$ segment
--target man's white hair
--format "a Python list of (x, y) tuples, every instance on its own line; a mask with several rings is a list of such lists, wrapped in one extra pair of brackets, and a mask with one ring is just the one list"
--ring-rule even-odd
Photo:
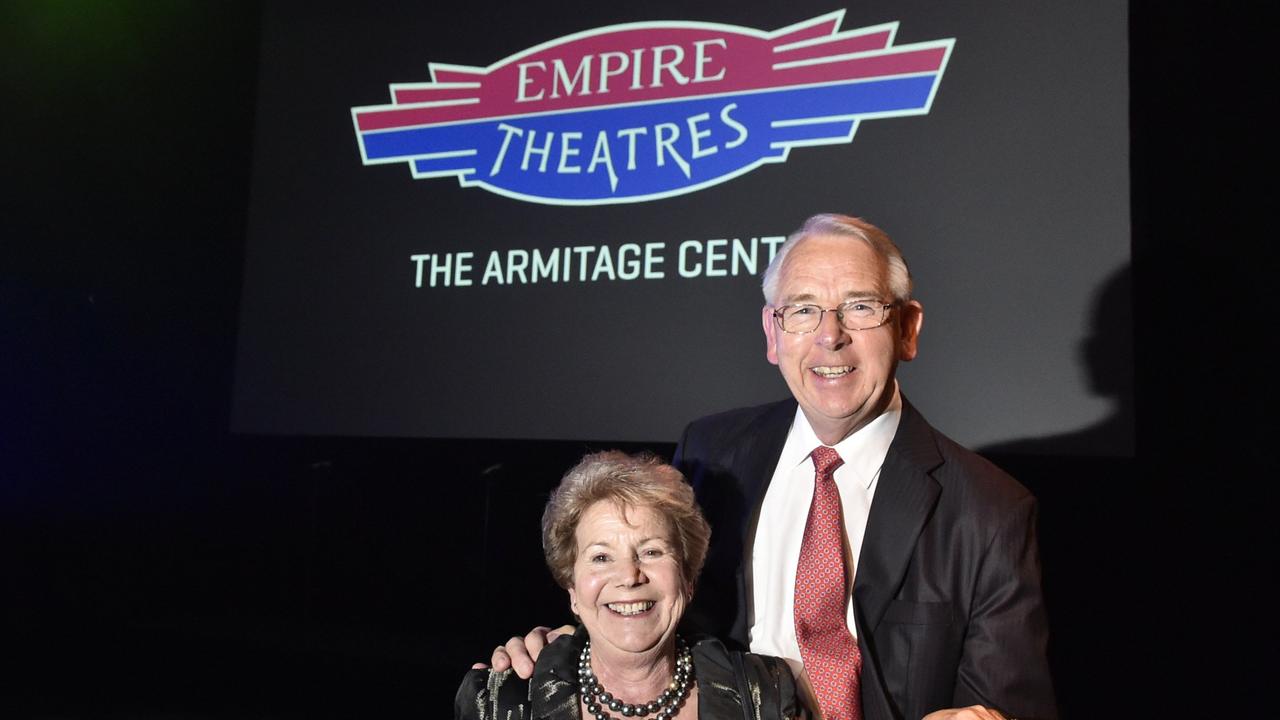
[(885, 232), (860, 218), (836, 214), (818, 214), (807, 219), (801, 228), (789, 236), (777, 252), (763, 274), (762, 288), (767, 305), (773, 305), (776, 297), (780, 271), (790, 251), (798, 244), (812, 236), (831, 236), (855, 238), (864, 242), (885, 259), (888, 266), (888, 279), (893, 301), (904, 302), (911, 299), (912, 281), (907, 264), (900, 250)]

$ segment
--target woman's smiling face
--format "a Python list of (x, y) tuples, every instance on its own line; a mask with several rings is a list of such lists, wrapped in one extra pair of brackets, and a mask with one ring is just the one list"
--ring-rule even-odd
[(577, 551), (573, 587), (569, 589), (572, 610), (587, 628), (594, 651), (605, 648), (632, 653), (648, 652), (662, 647), (672, 638), (689, 600), (690, 592), (683, 579), (680, 556), (672, 537), (670, 523), (654, 509), (647, 507), (621, 507), (612, 501), (599, 501), (589, 507), (582, 515), (575, 529)]

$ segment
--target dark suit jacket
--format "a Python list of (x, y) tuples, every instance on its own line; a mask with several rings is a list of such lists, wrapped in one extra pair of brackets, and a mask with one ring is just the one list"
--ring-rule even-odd
[[(934, 430), (904, 398), (901, 420), (878, 481), (853, 585), (854, 612), (863, 659), (862, 692), (865, 720), (916, 720), (936, 709), (982, 704), (1018, 718), (1057, 718), (1046, 657), (1047, 623), (1041, 595), (1034, 496), (1003, 471)], [(691, 480), (713, 530), (712, 543), (694, 602), (685, 619), (691, 626), (745, 646), (748, 640), (747, 589), (743, 573), (743, 557), (796, 409), (794, 400), (705, 417), (687, 426), (673, 461)]]

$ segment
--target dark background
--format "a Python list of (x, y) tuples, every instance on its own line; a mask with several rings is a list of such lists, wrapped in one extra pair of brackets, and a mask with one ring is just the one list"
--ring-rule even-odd
[[(205, 718), (448, 717), (453, 689), (464, 669), (511, 633), (568, 616), (530, 541), (545, 491), (591, 443), (251, 437), (228, 433), (252, 134), (258, 8), (254, 4), (21, 2), (4, 5), (4, 227), (0, 265), (0, 607), (0, 716), (30, 718)], [(1133, 276), (1112, 286), (1133, 299), (1137, 454), (1130, 460), (1042, 454), (1071, 442), (1087, 448), (1091, 431), (986, 449), (1041, 497), (1044, 565), (1061, 702), (1066, 717), (1260, 716), (1275, 637), (1269, 589), (1275, 574), (1274, 474), (1262, 451), (1277, 429), (1270, 408), (1268, 251), (1275, 233), (1262, 217), (1274, 183), (1268, 178), (1269, 47), (1255, 41), (1262, 23), (1248, 9), (1135, 1), (1131, 6)]]
[[(428, 61), (485, 65), (570, 32), (627, 21), (679, 18), (775, 29), (832, 12), (829, 1), (655, 0), (624, 6), (587, 0), (530, 1), (504, 7), (500, 19), (414, 0), (384, 0), (375, 6), (336, 0), (272, 0), (263, 12), (231, 427), (248, 434), (380, 437), (602, 439), (673, 442), (688, 419), (733, 407), (770, 402), (787, 392), (778, 371), (762, 359), (757, 276), (679, 278), (676, 247), (685, 239), (783, 237), (807, 215), (826, 208), (856, 213), (888, 229), (909, 258), (926, 317), (923, 353), (900, 371), (912, 401), (933, 424), (964, 444), (977, 445), (1070, 431), (1131, 403), (1132, 357), (1122, 300), (1107, 307), (1110, 327), (1122, 329), (1105, 343), (1113, 383), (1106, 394), (1087, 384), (1080, 351), (1093, 297), (1111, 272), (1131, 262), (1125, 4), (1107, 0), (950, 3), (862, 0), (847, 9), (844, 25), (850, 29), (896, 20), (895, 46), (955, 37), (956, 46), (928, 115), (862, 121), (853, 144), (803, 149), (715, 187), (654, 202), (578, 207), (519, 202), (445, 178), (412, 180), (405, 164), (362, 166), (348, 107), (388, 101), (388, 83), (426, 81)], [(665, 279), (485, 286), (480, 276), (490, 251), (665, 242)], [(411, 254), (475, 251), (473, 286), (414, 288)], [(1134, 440), (1129, 417), (1116, 416), (1082, 454), (1132, 456)]]

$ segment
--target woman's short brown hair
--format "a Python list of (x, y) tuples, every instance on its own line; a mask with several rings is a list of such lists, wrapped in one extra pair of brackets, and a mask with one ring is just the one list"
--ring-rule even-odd
[(703, 566), (710, 537), (710, 528), (696, 502), (693, 491), (680, 472), (651, 453), (630, 454), (613, 450), (588, 454), (573, 468), (566, 473), (548, 501), (542, 520), (542, 543), (546, 562), (557, 583), (567, 589), (573, 586), (574, 565), (577, 553), (575, 529), (585, 511), (599, 501), (610, 501), (622, 508), (652, 508), (667, 522), (684, 579), (691, 591)]

